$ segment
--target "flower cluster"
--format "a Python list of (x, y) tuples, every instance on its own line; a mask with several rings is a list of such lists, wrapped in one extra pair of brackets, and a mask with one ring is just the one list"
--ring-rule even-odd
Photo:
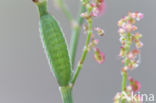
[(93, 32), (94, 30), (99, 36), (103, 36), (104, 34), (104, 30), (98, 27), (94, 28), (92, 28), (92, 17), (94, 17), (101, 16), (104, 12), (105, 8), (105, 4), (104, 0), (81, 0), (81, 1), (86, 8), (87, 9), (86, 12), (82, 13), (81, 16), (82, 17), (86, 19), (88, 23), (88, 25), (84, 25), (84, 29), (86, 34), (89, 35), (90, 32), (91, 34), (90, 39), (90, 43), (89, 43), (87, 48), (89, 52), (92, 49), (94, 52), (94, 59), (100, 64), (104, 62), (105, 58), (105, 57), (104, 53), (100, 51), (100, 49), (95, 46), (97, 45), (99, 41), (96, 39), (95, 38)]
[(140, 95), (141, 94), (134, 94), (134, 93), (131, 86), (127, 86), (125, 91), (121, 93), (122, 92), (118, 92), (115, 97), (114, 99), (114, 103), (122, 103), (120, 102), (124, 99), (125, 101), (126, 99), (128, 103), (142, 103), (142, 99)]
[(122, 100), (124, 99), (128, 101), (128, 103), (142, 103), (142, 99), (140, 95), (138, 94), (133, 94), (139, 91), (141, 87), (140, 83), (132, 78), (133, 77), (130, 77), (128, 78), (129, 82), (129, 86), (127, 86), (125, 90), (122, 92), (118, 92), (114, 98), (114, 103), (121, 103), (121, 99)]
[[(119, 56), (121, 56), (123, 58), (122, 63), (126, 64), (124, 65), (126, 66), (122, 69), (125, 71), (126, 69), (126, 72), (129, 67), (129, 69), (133, 69), (137, 67), (138, 67), (139, 61), (140, 59), (139, 58), (140, 50), (139, 50), (143, 45), (143, 44), (140, 40), (140, 39), (142, 36), (141, 34), (137, 32), (135, 33), (133, 32), (137, 30), (137, 26), (135, 26), (136, 22), (137, 21), (141, 20), (143, 18), (143, 14), (141, 13), (136, 12), (134, 13), (129, 12), (128, 16), (124, 17), (120, 20), (119, 21), (118, 23), (119, 29), (118, 31), (121, 37), (120, 36), (120, 41), (122, 45), (121, 48)], [(134, 42), (135, 43), (135, 47), (137, 47), (131, 51), (130, 52), (131, 46)]]
[[(123, 78), (127, 78), (128, 76), (128, 70), (132, 70), (137, 67), (138, 67), (140, 60), (140, 49), (143, 45), (143, 44), (140, 40), (140, 39), (142, 36), (140, 33), (136, 32), (135, 31), (139, 28), (135, 25), (136, 23), (136, 21), (138, 21), (142, 19), (144, 14), (136, 12), (134, 13), (129, 12), (128, 16), (123, 17), (123, 18), (118, 21), (119, 30), (118, 31), (120, 35), (120, 41), (122, 46), (121, 47), (119, 56), (122, 58), (122, 62), (124, 65), (125, 66), (121, 69), (123, 76)], [(133, 96), (133, 98), (131, 98), (133, 94), (139, 91), (141, 86), (139, 82), (135, 80), (131, 77), (128, 78), (129, 82), (129, 84), (130, 85), (126, 86), (126, 79), (123, 79), (124, 86), (123, 84), (122, 87), (123, 88), (124, 88), (122, 92), (117, 93), (114, 99), (114, 103), (126, 103), (122, 101), (126, 100), (129, 103), (140, 103), (142, 102), (140, 96), (138, 95)]]
[(93, 17), (101, 16), (104, 12), (105, 10), (105, 4), (104, 0), (89, 0), (91, 1), (87, 0), (82, 0), (80, 1), (84, 4), (83, 5), (87, 7), (87, 10), (88, 8), (90, 12), (81, 13), (83, 14), (81, 16), (86, 18)]

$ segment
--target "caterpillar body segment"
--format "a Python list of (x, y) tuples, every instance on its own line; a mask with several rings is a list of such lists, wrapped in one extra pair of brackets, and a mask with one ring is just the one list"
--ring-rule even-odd
[(65, 38), (60, 28), (60, 27), (54, 17), (53, 17), (48, 13), (47, 6), (47, 2), (45, 1), (41, 2), (35, 2), (37, 5), (39, 11), (40, 17), (40, 26), (41, 38), (43, 42), (43, 45), (45, 49), (46, 53), (48, 57), (49, 63), (51, 67), (53, 74), (55, 75), (59, 85), (61, 86), (65, 86), (69, 85), (69, 83), (71, 79), (72, 74), (71, 69), (71, 65), (68, 52), (67, 45), (65, 39)]

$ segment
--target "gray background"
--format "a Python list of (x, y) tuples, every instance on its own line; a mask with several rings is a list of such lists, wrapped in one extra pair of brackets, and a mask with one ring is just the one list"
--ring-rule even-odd
[[(0, 3), (0, 103), (61, 103), (61, 99), (55, 79), (50, 71), (49, 66), (42, 47), (40, 40), (38, 28), (39, 19), (35, 5), (33, 4), (31, 0), (1, 0)], [(156, 32), (155, 25), (156, 27), (156, 16), (155, 12), (156, 8), (156, 0), (106, 0), (107, 9), (104, 15), (94, 20), (94, 26), (99, 26), (105, 29), (105, 35), (103, 38), (99, 38), (100, 42), (99, 46), (101, 50), (105, 52), (106, 58), (106, 62), (100, 65), (95, 62), (93, 58), (93, 52), (89, 52), (87, 59), (84, 64), (83, 68), (81, 72), (74, 88), (74, 97), (75, 103), (112, 103), (112, 100), (116, 92), (120, 91), (121, 80), (120, 69), (122, 66), (119, 59), (118, 55), (120, 46), (119, 37), (117, 30), (118, 28), (116, 24), (117, 22), (122, 16), (127, 15), (128, 11), (139, 11), (144, 12), (145, 16), (143, 20), (137, 24), (139, 26), (139, 30), (143, 35), (142, 41), (144, 42), (144, 46), (142, 50), (142, 61), (141, 65), (137, 69), (130, 73), (134, 77), (141, 82), (142, 86), (141, 93), (152, 93), (156, 96), (156, 85), (155, 81), (156, 77), (155, 73), (156, 71), (155, 65), (156, 57), (156, 48), (155, 44)], [(69, 23), (65, 18), (61, 11), (60, 11), (54, 7), (53, 0), (49, 0), (49, 7), (50, 13), (54, 15), (60, 23), (67, 38), (68, 44), (69, 42), (71, 32), (70, 28)], [(76, 18), (80, 0), (64, 0), (69, 6), (70, 10)], [(82, 52), (83, 47), (85, 39), (85, 35), (81, 34), (81, 38), (78, 52), (77, 56), (77, 60), (78, 60)]]

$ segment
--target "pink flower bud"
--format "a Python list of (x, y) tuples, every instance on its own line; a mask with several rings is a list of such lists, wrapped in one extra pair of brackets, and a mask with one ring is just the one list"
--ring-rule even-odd
[(81, 13), (80, 17), (81, 16), (83, 18), (84, 18), (88, 19), (90, 16), (86, 11), (85, 13)]
[(132, 52), (134, 56), (135, 54), (135, 56), (139, 54), (141, 52), (137, 49), (134, 49)]
[(139, 39), (143, 36), (139, 33), (136, 33), (135, 36), (136, 39)]
[(142, 13), (138, 13), (137, 16), (136, 20), (138, 20), (138, 21), (142, 19), (144, 15)]
[(128, 67), (126, 66), (122, 68), (121, 71), (124, 72), (128, 70)]
[(127, 78), (129, 79), (130, 85), (131, 86), (133, 91), (136, 92), (140, 90), (141, 86), (141, 84), (137, 81), (135, 80), (131, 77)]
[(136, 42), (136, 46), (137, 48), (141, 48), (143, 45), (144, 44), (140, 41), (138, 42)]
[(118, 26), (121, 27), (123, 23), (123, 20), (122, 19), (118, 21)]
[(103, 52), (102, 52), (97, 48), (96, 47), (94, 55), (94, 59), (100, 64), (104, 63), (105, 59), (105, 56)]
[(133, 59), (141, 52), (137, 49), (136, 49), (132, 50), (132, 51), (128, 53), (128, 58), (132, 60)]
[(105, 9), (105, 4), (104, 0), (99, 0), (97, 4), (93, 9), (92, 14), (94, 16), (100, 16), (104, 13)]
[(131, 51), (128, 55), (129, 60), (130, 59), (133, 59), (135, 56)]
[(134, 19), (138, 16), (136, 15), (138, 14), (134, 13), (129, 12), (129, 16)]
[(96, 45), (100, 42), (98, 41), (100, 40), (97, 39), (93, 40), (94, 44), (96, 44)]
[(95, 29), (100, 36), (104, 36), (104, 30), (98, 27), (95, 28)]
[(125, 55), (125, 48), (121, 48), (119, 56), (124, 57)]
[(114, 103), (120, 103), (120, 100), (122, 96), (122, 93), (118, 92), (115, 96), (114, 99)]
[(121, 34), (125, 33), (125, 30), (123, 28), (119, 28), (118, 33)]

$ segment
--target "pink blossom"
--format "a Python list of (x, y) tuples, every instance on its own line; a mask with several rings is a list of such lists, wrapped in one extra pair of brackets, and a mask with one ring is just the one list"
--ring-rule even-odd
[(92, 15), (95, 16), (100, 16), (104, 13), (106, 5), (105, 4), (104, 0), (98, 0), (98, 2), (94, 8), (93, 7)]
[(137, 16), (136, 20), (138, 20), (138, 21), (142, 19), (144, 15), (142, 13), (138, 13)]
[(132, 50), (132, 51), (128, 53), (128, 58), (131, 59), (133, 59), (141, 52), (137, 49), (136, 49)]
[(94, 55), (94, 59), (100, 64), (104, 63), (105, 59), (105, 56), (103, 52), (102, 52), (97, 48), (96, 47)]
[(123, 28), (119, 28), (118, 32), (121, 34), (125, 33), (125, 30)]
[(134, 49), (132, 52), (134, 56), (135, 54), (135, 56), (139, 54), (141, 52), (137, 49)]
[(123, 23), (122, 28), (128, 32), (131, 32), (137, 30), (137, 27), (136, 26), (129, 23), (125, 24), (124, 25)]
[(96, 44), (96, 45), (100, 42), (98, 41), (100, 40), (97, 39), (93, 40), (94, 44)]
[(128, 67), (127, 66), (123, 66), (125, 67), (121, 68), (121, 71), (124, 72), (128, 70)]
[(134, 19), (137, 17), (136, 13), (133, 13), (129, 12), (129, 16)]
[(136, 39), (140, 39), (142, 36), (142, 34), (138, 33), (136, 33), (135, 36)]
[(125, 55), (125, 48), (121, 47), (120, 53), (119, 56), (124, 57)]
[(140, 41), (138, 42), (136, 42), (136, 46), (137, 48), (141, 48), (143, 45), (144, 44)]
[(85, 19), (89, 18), (90, 15), (86, 12), (83, 13), (82, 12), (80, 16), (83, 18), (87, 18)]
[(128, 78), (130, 82), (130, 86), (131, 86), (133, 91), (136, 92), (140, 90), (141, 86), (141, 84), (139, 82), (135, 80), (131, 77)]
[(120, 100), (122, 96), (122, 94), (123, 93), (119, 92), (115, 95), (114, 99), (114, 103), (120, 103)]
[(104, 30), (98, 27), (97, 28), (96, 26), (95, 31), (97, 31), (98, 35), (103, 36), (104, 36)]
[(130, 59), (133, 59), (134, 57), (134, 55), (131, 51), (128, 55), (129, 60)]

